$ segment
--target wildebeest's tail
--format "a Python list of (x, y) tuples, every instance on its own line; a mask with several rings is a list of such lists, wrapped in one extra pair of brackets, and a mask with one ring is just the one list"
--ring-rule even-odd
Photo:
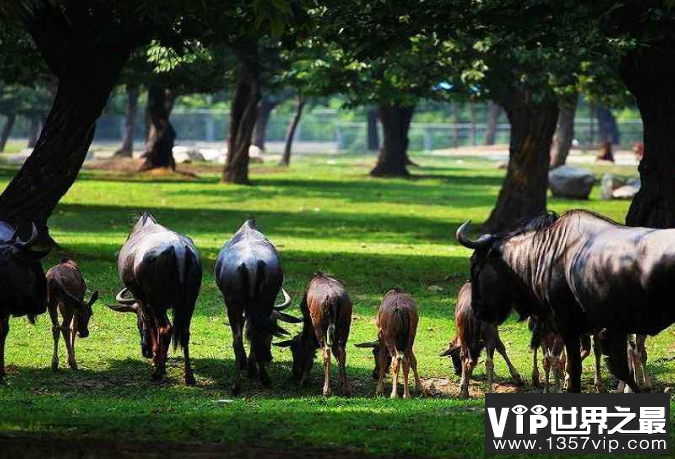
[(533, 350), (538, 349), (542, 344), (542, 338), (544, 331), (542, 322), (531, 317), (528, 323), (528, 327), (531, 332), (530, 349)]
[(399, 318), (399, 329), (397, 337), (396, 348), (399, 352), (399, 360), (403, 358), (404, 354), (407, 349), (409, 344), (410, 322), (410, 317), (408, 309), (402, 309), (397, 306), (395, 312)]
[(175, 303), (173, 309), (173, 330), (172, 339), (174, 350), (180, 345), (183, 349), (188, 343), (190, 326), (196, 300), (191, 285), (187, 284), (192, 280), (190, 276), (197, 276), (199, 284), (197, 292), (201, 283), (201, 265), (196, 255), (189, 246), (185, 246), (183, 256), (179, 256), (176, 252), (175, 247), (171, 247), (170, 252), (175, 270), (176, 279), (175, 280)]
[(279, 337), (287, 335), (289, 333), (279, 326), (276, 321), (253, 308), (254, 297), (260, 296), (262, 284), (265, 278), (265, 272), (266, 264), (263, 260), (258, 260), (256, 266), (253, 282), (251, 282), (251, 274), (245, 263), (242, 263), (238, 268), (241, 278), (244, 295), (243, 300), (245, 315), (249, 325), (247, 328), (247, 337), (251, 344), (251, 350), (259, 361), (271, 361), (272, 357), (270, 348), (267, 344), (266, 333)]
[(57, 278), (53, 278), (49, 280), (49, 291), (54, 294), (58, 295), (59, 299), (67, 305), (76, 309), (82, 308), (87, 305), (83, 301), (71, 294), (63, 284)]
[(328, 316), (328, 325), (326, 333), (326, 344), (330, 347), (337, 343), (336, 323), (338, 322), (340, 315), (341, 303), (342, 299), (340, 295), (329, 295), (324, 300), (324, 310)]

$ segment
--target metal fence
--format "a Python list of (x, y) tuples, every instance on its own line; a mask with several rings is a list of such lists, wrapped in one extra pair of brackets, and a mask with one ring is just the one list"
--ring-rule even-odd
[[(304, 115), (295, 135), (295, 142), (329, 143), (335, 145), (339, 151), (363, 151), (367, 144), (367, 126), (365, 122), (348, 122), (340, 121), (338, 111), (329, 109), (316, 109)], [(487, 127), (485, 123), (418, 123), (412, 122), (409, 135), (411, 150), (424, 151), (484, 144)], [(177, 141), (181, 143), (204, 142), (224, 142), (228, 134), (228, 112), (224, 110), (176, 110), (171, 114), (171, 121), (177, 133)], [(101, 142), (120, 142), (123, 136), (125, 120), (123, 116), (105, 115), (98, 120), (95, 141)], [(600, 141), (598, 125), (594, 119), (579, 118), (575, 120), (575, 140), (579, 146), (595, 147)], [(642, 141), (642, 123), (640, 119), (619, 120), (618, 125), (621, 136), (620, 143), (623, 148), (631, 148), (634, 142)], [(279, 115), (273, 113), (268, 124), (266, 141), (279, 142), (284, 140), (288, 123), (292, 114)], [(509, 123), (498, 123), (495, 137), (496, 143), (502, 144), (509, 142)], [(28, 123), (24, 120), (18, 120), (12, 133), (12, 137), (23, 138), (27, 137)], [(143, 142), (145, 133), (143, 116), (138, 116), (135, 130), (137, 142)]]

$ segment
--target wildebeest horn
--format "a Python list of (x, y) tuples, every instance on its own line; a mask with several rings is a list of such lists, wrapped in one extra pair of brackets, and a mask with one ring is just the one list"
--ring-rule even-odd
[(280, 311), (285, 309), (289, 307), (291, 303), (292, 300), (290, 296), (282, 286), (281, 290), (284, 297), (284, 301), (278, 305), (275, 305), (274, 308), (275, 310)]
[(116, 312), (132, 312), (136, 313), (137, 312), (139, 307), (137, 303), (132, 303), (134, 304), (126, 304), (110, 305), (106, 304), (107, 307)]
[(118, 302), (123, 305), (131, 305), (137, 302), (134, 298), (130, 298), (132, 299), (124, 298), (125, 293), (129, 292), (127, 287), (125, 287), (117, 294), (115, 300)]
[(290, 347), (294, 341), (291, 339), (288, 340), (283, 341), (279, 342), (277, 342), (271, 343), (275, 346), (280, 347)]
[(379, 346), (379, 341), (372, 341), (374, 342), (369, 342), (359, 343), (354, 345), (355, 347), (364, 348), (374, 348), (378, 346)]
[(485, 247), (494, 241), (494, 236), (489, 234), (482, 235), (479, 239), (475, 241), (468, 238), (466, 234), (468, 229), (471, 224), (471, 220), (468, 220), (460, 226), (457, 230), (456, 234), (456, 238), (460, 244), (468, 248), (473, 249), (477, 249)]
[(36, 224), (33, 222), (31, 226), (32, 229), (31, 236), (26, 242), (22, 241), (18, 236), (18, 227), (14, 232), (9, 241), (19, 247), (27, 250), (37, 241), (38, 235), (38, 230)]
[(274, 310), (271, 315), (272, 320), (273, 319), (278, 320), (289, 323), (299, 323), (303, 322), (303, 319), (275, 310)]

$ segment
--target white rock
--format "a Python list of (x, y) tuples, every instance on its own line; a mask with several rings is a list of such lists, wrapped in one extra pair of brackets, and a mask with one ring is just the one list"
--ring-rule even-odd
[(549, 172), (549, 186), (554, 196), (558, 197), (574, 199), (588, 199), (594, 184), (595, 178), (591, 172), (585, 169), (568, 166), (564, 165)]
[(174, 146), (172, 150), (175, 162), (179, 164), (189, 163), (199, 161), (205, 161), (205, 159), (198, 149), (192, 147), (180, 146)]
[(636, 195), (640, 188), (630, 185), (626, 185), (615, 189), (612, 193), (612, 199), (632, 199)]
[(601, 198), (604, 200), (609, 200), (613, 198), (612, 193), (618, 188), (622, 186), (626, 185), (626, 181), (621, 178), (608, 173), (603, 175), (601, 183), (602, 189)]

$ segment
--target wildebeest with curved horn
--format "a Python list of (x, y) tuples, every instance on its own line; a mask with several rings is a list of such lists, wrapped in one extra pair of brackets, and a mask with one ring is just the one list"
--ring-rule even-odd
[(47, 283), (43, 269), (39, 260), (45, 257), (49, 252), (34, 250), (38, 237), (38, 231), (35, 224), (31, 225), (32, 232), (28, 240), (24, 241), (18, 236), (18, 231), (5, 222), (0, 222), (0, 382), (4, 377), (5, 373), (4, 362), (4, 349), (7, 336), (9, 332), (9, 320), (10, 316), (16, 317), (27, 316), (30, 322), (34, 323), (36, 316), (45, 312), (47, 308)]
[[(251, 377), (258, 376), (263, 386), (268, 386), (271, 382), (264, 365), (272, 360), (271, 350), (272, 336), (283, 336), (289, 333), (278, 325), (277, 320), (289, 322), (301, 322), (301, 320), (280, 312), (291, 304), (291, 298), (282, 287), (283, 279), (283, 272), (280, 258), (274, 246), (256, 226), (254, 219), (250, 218), (246, 220), (230, 240), (226, 242), (220, 251), (215, 266), (215, 276), (216, 282), (223, 296), (233, 337), (233, 346), (235, 357), (235, 378), (232, 385), (232, 392), (237, 395), (241, 390), (240, 370), (247, 366), (247, 358), (243, 342), (244, 332), (250, 343), (250, 354), (248, 360), (248, 371)], [(284, 295), (284, 302), (275, 307), (274, 302), (281, 289)]]
[[(175, 348), (180, 344), (183, 350), (185, 363), (185, 383), (189, 385), (195, 384), (189, 353), (190, 324), (200, 289), (202, 278), (202, 268), (199, 254), (192, 240), (159, 224), (153, 216), (144, 212), (134, 225), (118, 257), (118, 273), (125, 286), (115, 297), (119, 305), (108, 307), (119, 312), (134, 312), (137, 317), (137, 324), (140, 335), (142, 355), (152, 359), (154, 368), (151, 379), (160, 380), (164, 374), (169, 345), (172, 340)], [(168, 309), (173, 309), (173, 326), (167, 317)]]
[(400, 366), (403, 366), (404, 398), (410, 398), (408, 383), (409, 370), (412, 368), (418, 393), (423, 391), (417, 370), (417, 361), (413, 349), (419, 318), (416, 305), (411, 296), (398, 288), (394, 288), (385, 294), (380, 306), (377, 317), (378, 339), (371, 343), (361, 343), (354, 346), (364, 348), (372, 348), (375, 360), (375, 367), (373, 371), (373, 377), (378, 380), (376, 394), (381, 395), (384, 391), (384, 377), (393, 362), (392, 387), (391, 398), (398, 398), (397, 386)]
[(582, 334), (599, 332), (601, 346), (611, 372), (636, 392), (640, 390), (629, 371), (627, 361), (627, 335), (631, 333), (655, 335), (675, 322), (675, 310), (672, 306), (672, 285), (675, 280), (675, 230), (625, 227), (599, 215), (584, 210), (574, 210), (559, 216), (551, 212), (533, 220), (511, 233), (482, 235), (477, 241), (467, 237), (468, 221), (457, 230), (457, 239), (463, 245), (474, 250), (471, 260), (471, 279), (474, 286), (472, 301), (480, 318), (498, 324), (504, 321), (513, 307), (523, 317), (532, 315), (541, 320), (550, 320), (565, 342), (570, 392), (580, 392), (581, 362), (579, 341)]
[(343, 285), (336, 279), (322, 273), (316, 273), (310, 282), (300, 306), (303, 316), (303, 330), (291, 340), (279, 342), (273, 344), (280, 347), (290, 347), (293, 358), (292, 376), (299, 381), (301, 386), (309, 385), (310, 372), (317, 348), (322, 350), (324, 362), (324, 378), (323, 397), (331, 395), (330, 370), (331, 350), (338, 362), (343, 394), (347, 396), (351, 396), (351, 387), (346, 372), (346, 345), (349, 335), (352, 317), (352, 303)]

